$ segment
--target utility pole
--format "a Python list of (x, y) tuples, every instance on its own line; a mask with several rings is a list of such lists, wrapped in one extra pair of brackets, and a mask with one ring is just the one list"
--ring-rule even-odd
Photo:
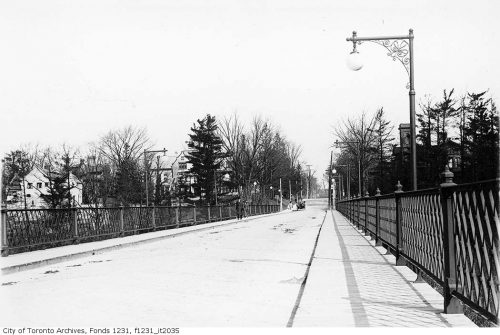
[(216, 172), (214, 169), (214, 191), (215, 199), (215, 203), (216, 207), (218, 205), (217, 200), (217, 191), (216, 176)]
[(308, 167), (308, 178), (306, 186), (307, 186), (307, 197), (309, 200), (310, 196), (310, 186), (311, 172), (311, 168), (310, 170), (311, 165), (309, 164), (305, 165)]
[[(147, 151), (148, 150), (144, 149), (144, 158), (145, 176), (145, 182), (146, 200), (146, 208), (148, 205), (148, 199), (149, 201), (148, 192), (148, 172), (147, 155)], [(141, 200), (141, 207), (142, 205), (142, 198)]]
[[(161, 188), (161, 182), (159, 174), (160, 166), (160, 156), (157, 156), (156, 172), (155, 189), (155, 203), (158, 204), (159, 202), (159, 194), (157, 194), (162, 192), (158, 192)], [(157, 185), (157, 183), (160, 183), (160, 185)]]
[(302, 181), (302, 176), (300, 176), (300, 197), (302, 200), (303, 196), (303, 192)]
[[(162, 150), (144, 150), (144, 156), (145, 176), (145, 180), (146, 200), (146, 207), (149, 206), (149, 199), (148, 182), (149, 168), (147, 162), (147, 154), (150, 153), (158, 153), (163, 152), (164, 156), (168, 150), (165, 149), (165, 148)], [(141, 202), (142, 204), (142, 199)]]
[(282, 193), (282, 185), (281, 176), (280, 178), (280, 212), (282, 209), (282, 204), (283, 200)]
[(331, 208), (332, 202), (331, 198), (332, 186), (332, 167), (333, 155), (333, 151), (331, 151), (331, 157), (329, 166), (328, 171), (328, 207)]

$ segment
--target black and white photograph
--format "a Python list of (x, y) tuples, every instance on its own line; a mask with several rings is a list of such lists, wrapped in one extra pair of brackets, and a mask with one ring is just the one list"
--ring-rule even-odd
[(364, 0), (0, 0), (0, 157), (1, 161), (0, 276), (0, 335), (70, 334), (83, 335), (244, 334), (331, 334), (336, 331), (389, 333), (456, 328), (465, 332), (499, 328), (500, 290), (499, 114), (497, 104), (500, 91), (500, 2), (489, 0)]

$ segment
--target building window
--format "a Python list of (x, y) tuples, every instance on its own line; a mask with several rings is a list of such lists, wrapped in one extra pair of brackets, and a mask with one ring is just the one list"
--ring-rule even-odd
[(26, 188), (31, 189), (33, 188), (33, 184), (32, 183), (28, 183), (28, 187)]
[(184, 170), (187, 169), (187, 163), (179, 163), (179, 168), (180, 170)]
[(45, 187), (49, 187), (49, 183), (47, 182), (45, 182)]
[(38, 189), (42, 188), (42, 183), (40, 182), (37, 183), (37, 187)]
[(31, 194), (26, 194), (26, 197), (31, 197)]

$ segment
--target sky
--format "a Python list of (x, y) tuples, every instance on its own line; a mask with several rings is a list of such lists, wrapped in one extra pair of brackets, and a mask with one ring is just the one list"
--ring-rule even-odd
[(500, 11), (500, 2), (491, 0), (461, 1), (351, 1), (287, 0), (281, 1), (203, 0), (78, 0), (12, 1), (0, 0), (0, 152), (6, 152), (27, 143), (58, 147), (65, 143), (85, 150), (86, 146), (111, 130), (131, 125), (146, 128), (157, 149), (167, 148), (171, 154), (184, 148), (191, 124), (208, 113), (221, 118), (236, 114), (247, 124), (258, 114), (275, 124), (287, 138), (302, 147), (302, 159), (321, 175), (329, 161), (334, 128), (349, 117), (354, 118), (365, 112), (369, 114), (383, 107), (394, 126), (409, 122), (408, 76), (403, 66), (389, 57), (383, 46), (366, 42), (357, 47), (365, 67), (356, 73), (346, 68), (346, 59), (353, 45), (345, 40), (355, 29), (360, 37), (407, 35), (410, 28), (414, 29), (415, 90), (417, 104), (427, 94), (437, 101), (444, 90), (454, 88), (458, 96), (470, 91), (486, 91), (496, 102), (500, 91), (500, 71), (496, 63), (500, 47), (496, 17)]

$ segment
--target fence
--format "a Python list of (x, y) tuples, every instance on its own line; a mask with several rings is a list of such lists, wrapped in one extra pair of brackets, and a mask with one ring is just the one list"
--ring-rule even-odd
[[(211, 222), (220, 221), (236, 218), (236, 209), (234, 205), (224, 205), (226, 206), (158, 207), (81, 208), (61, 209), (20, 209), (12, 210), (2, 209), (1, 242), (1, 250), (2, 256), (17, 253), (37, 250), (83, 242), (88, 242), (155, 231), (189, 226)], [(250, 216), (277, 212), (281, 209), (279, 205), (248, 205), (246, 209), (246, 215)]]
[(500, 292), (499, 287), (499, 231), (500, 227), (499, 212), (499, 181), (495, 180), (469, 184), (457, 185), (452, 182), (453, 173), (446, 171), (442, 174), (447, 180), (438, 188), (407, 192), (398, 191), (390, 195), (366, 197), (336, 202), (338, 210), (356, 226), (375, 239), (377, 245), (384, 245), (395, 255), (397, 265), (409, 265), (421, 276), (431, 282), (443, 294), (445, 313), (459, 313), (463, 311), (463, 306), (486, 318), (485, 322), (498, 324)]

